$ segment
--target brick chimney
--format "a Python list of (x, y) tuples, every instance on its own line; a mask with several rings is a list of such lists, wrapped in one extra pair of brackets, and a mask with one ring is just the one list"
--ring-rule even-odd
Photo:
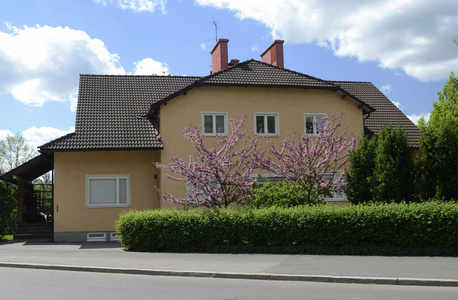
[(261, 61), (267, 63), (277, 66), (281, 68), (284, 68), (283, 47), (284, 40), (276, 40), (260, 55), (261, 57)]
[(213, 48), (211, 52), (210, 52), (212, 56), (212, 73), (215, 73), (227, 68), (228, 66), (228, 47), (227, 45), (229, 40), (227, 39), (219, 39), (215, 46)]

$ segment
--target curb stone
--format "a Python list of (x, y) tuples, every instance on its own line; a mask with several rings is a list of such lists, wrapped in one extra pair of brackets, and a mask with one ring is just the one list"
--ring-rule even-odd
[(319, 282), (338, 283), (365, 284), (392, 285), (417, 286), (429, 286), (458, 287), (458, 280), (444, 279), (399, 278), (377, 277), (338, 276), (314, 275), (295, 275), (281, 274), (259, 273), (238, 273), (216, 272), (190, 271), (175, 271), (147, 269), (114, 268), (85, 266), (55, 265), (0, 262), (0, 267), (33, 269), (86, 272), (138, 275), (163, 276), (192, 277), (211, 278), (234, 279), (266, 280), (285, 281)]

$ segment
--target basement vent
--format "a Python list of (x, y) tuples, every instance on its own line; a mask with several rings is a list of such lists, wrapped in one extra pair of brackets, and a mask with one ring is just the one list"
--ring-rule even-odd
[(119, 234), (116, 232), (111, 232), (110, 235), (110, 241), (119, 241)]
[(90, 242), (102, 241), (106, 241), (106, 233), (104, 232), (89, 232), (91, 233), (87, 233), (87, 241)]

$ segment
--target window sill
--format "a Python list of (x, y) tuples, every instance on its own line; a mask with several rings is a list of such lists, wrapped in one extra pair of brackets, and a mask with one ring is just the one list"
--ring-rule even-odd
[(86, 205), (87, 208), (113, 208), (128, 207), (131, 205), (129, 204), (108, 204), (106, 205)]
[(328, 202), (346, 202), (348, 201), (347, 198), (325, 198), (325, 201)]
[(264, 134), (256, 133), (255, 136), (260, 137), (278, 137), (281, 135), (277, 134)]
[(219, 135), (220, 136), (228, 136), (228, 134), (226, 133), (215, 134), (211, 133), (202, 133), (203, 136), (215, 137)]

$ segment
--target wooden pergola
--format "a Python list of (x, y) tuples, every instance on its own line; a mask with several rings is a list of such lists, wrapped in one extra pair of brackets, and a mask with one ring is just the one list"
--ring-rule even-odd
[[(37, 178), (51, 171), (54, 169), (53, 154), (41, 154), (10, 171), (0, 176), (0, 180), (3, 180), (15, 184), (18, 188), (15, 194), (17, 199), (17, 223), (19, 224), (30, 221), (36, 221), (37, 215), (37, 205), (36, 200), (33, 195), (33, 190), (34, 192), (32, 181)], [(52, 174), (52, 183), (54, 180), (54, 174)]]

